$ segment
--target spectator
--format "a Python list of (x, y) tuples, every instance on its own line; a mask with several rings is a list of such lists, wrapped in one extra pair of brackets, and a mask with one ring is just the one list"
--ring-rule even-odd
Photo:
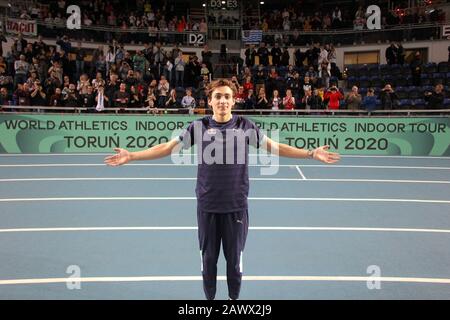
[(376, 108), (377, 100), (373, 89), (371, 88), (369, 88), (366, 95), (363, 100), (362, 103), (363, 108), (369, 112), (374, 111)]
[(272, 98), (270, 102), (271, 108), (273, 110), (279, 110), (281, 105), (282, 105), (282, 100), (279, 94), (278, 90), (275, 90), (274, 89)]
[(15, 96), (17, 97), (18, 105), (21, 106), (29, 106), (30, 104), (30, 93), (28, 84), (26, 82), (22, 84), (19, 83), (15, 92)]
[(99, 86), (95, 98), (96, 103), (96, 107), (95, 109), (100, 112), (101, 111), (103, 111), (106, 106), (109, 105), (110, 99), (105, 93), (105, 89), (103, 86)]
[(12, 102), (12, 97), (8, 91), (9, 90), (5, 87), (1, 87), (0, 90), (0, 109), (1, 111), (1, 106), (6, 105), (10, 105)]
[(269, 64), (269, 52), (264, 42), (262, 42), (257, 52), (257, 54), (259, 58), (259, 64), (261, 64), (264, 66), (268, 66)]
[(320, 63), (319, 77), (321, 80), (321, 84), (326, 88), (328, 88), (330, 85), (331, 71), (331, 65), (326, 58)]
[(254, 110), (256, 106), (256, 100), (253, 94), (253, 89), (249, 89), (246, 96), (244, 104), (244, 109), (247, 110)]
[(163, 107), (166, 105), (167, 96), (169, 92), (170, 86), (168, 82), (164, 76), (161, 76), (161, 78), (158, 85), (158, 106)]
[(344, 98), (342, 94), (338, 89), (337, 87), (333, 85), (329, 89), (325, 94), (324, 100), (328, 100), (328, 109), (336, 110), (339, 109), (340, 105), (340, 101)]
[[(170, 95), (166, 102), (165, 100), (163, 105), (160, 104), (160, 106), (167, 108), (177, 108), (179, 107), (177, 99), (176, 91), (177, 90), (173, 89), (170, 91)], [(160, 100), (158, 101), (162, 101), (164, 100)]]
[(285, 110), (294, 110), (295, 108), (295, 99), (292, 95), (292, 91), (289, 89), (286, 90), (286, 95), (283, 99), (283, 105)]
[(30, 101), (32, 106), (46, 106), (47, 104), (46, 97), (46, 93), (45, 93), (40, 81), (38, 80), (37, 79), (34, 83), (34, 88), (32, 92), (30, 94)]
[(183, 97), (181, 102), (182, 108), (188, 109), (189, 110), (189, 114), (193, 114), (193, 111), (196, 106), (196, 102), (194, 97), (192, 95), (192, 91), (189, 87), (187, 90), (186, 88), (186, 95)]
[(96, 105), (96, 96), (92, 85), (88, 85), (85, 93), (81, 93), (79, 94), (80, 100), (80, 105), (81, 107), (90, 109), (92, 112)]
[(256, 106), (257, 109), (267, 109), (269, 105), (269, 104), (268, 100), (266, 96), (265, 90), (262, 86), (259, 90)]
[(244, 92), (245, 95), (247, 95), (249, 90), (253, 90), (254, 88), (254, 86), (252, 82), (251, 81), (251, 76), (246, 76), (245, 80), (243, 84)]
[(181, 51), (180, 52), (179, 50), (178, 55), (175, 59), (175, 65), (176, 77), (175, 86), (178, 86), (180, 83), (182, 88), (184, 85), (184, 78), (185, 66), (186, 64), (183, 58), (183, 55)]
[(271, 50), (272, 61), (272, 65), (277, 66), (279, 66), (281, 61), (282, 52), (280, 48), (279, 47), (278, 43), (275, 43), (274, 47)]
[(397, 95), (393, 89), (392, 88), (390, 84), (386, 84), (384, 88), (381, 90), (380, 95), (381, 105), (382, 109), (387, 110), (391, 110), (395, 109), (398, 99)]
[(319, 93), (319, 89), (315, 89), (312, 91), (312, 95), (309, 102), (311, 110), (316, 110), (323, 109), (323, 100)]
[(130, 96), (128, 92), (126, 90), (126, 85), (125, 83), (121, 83), (119, 87), (119, 91), (116, 91), (114, 95), (114, 107), (121, 108), (123, 109), (128, 107), (128, 104), (130, 100)]
[(288, 50), (287, 47), (284, 47), (282, 53), (281, 59), (281, 63), (279, 63), (283, 66), (288, 66), (290, 62), (290, 55)]
[(394, 43), (392, 42), (388, 48), (386, 50), (385, 55), (387, 63), (387, 64), (392, 65), (397, 63), (397, 58), (398, 50)]
[(411, 71), (412, 77), (412, 81), (414, 86), (420, 86), (421, 84), (421, 77), (423, 64), (421, 55), (419, 51), (418, 50), (415, 54), (414, 58), (410, 64)]
[(147, 97), (145, 101), (145, 105), (148, 109), (148, 113), (150, 113), (157, 114), (158, 112), (156, 104), (156, 97), (152, 88), (149, 88), (148, 92), (147, 93)]
[[(87, 74), (82, 74), (80, 77), (79, 81), (77, 83), (77, 91), (78, 91), (80, 95), (87, 94), (88, 90), (89, 85), (90, 87), (89, 79)], [(93, 82), (95, 81), (94, 79)]]
[(19, 60), (16, 60), (14, 65), (15, 73), (14, 82), (14, 86), (18, 85), (17, 84), (26, 82), (29, 68), (29, 64), (25, 59), (25, 55), (21, 54), (19, 58)]
[(244, 92), (244, 88), (241, 86), (240, 86), (236, 88), (238, 88), (238, 92), (237, 92), (235, 100), (237, 102), (235, 103), (236, 109), (243, 109), (244, 107), (246, 96), (246, 95)]
[(443, 104), (445, 97), (444, 86), (441, 84), (437, 84), (435, 87), (433, 92), (429, 92), (429, 91), (425, 92), (424, 97), (428, 104), (428, 109), (444, 109), (444, 104)]
[(64, 99), (63, 98), (65, 107), (70, 107), (74, 108), (79, 107), (80, 103), (79, 102), (79, 97), (74, 84), (71, 84), (70, 83), (68, 92)]
[(358, 92), (358, 87), (353, 85), (352, 90), (347, 96), (345, 99), (345, 104), (346, 102), (347, 109), (352, 110), (359, 110), (361, 106), (362, 101), (362, 97), (361, 96)]
[(63, 105), (63, 99), (62, 95), (61, 88), (56, 88), (55, 91), (55, 93), (51, 96), (49, 101), (49, 105), (53, 107), (62, 107)]

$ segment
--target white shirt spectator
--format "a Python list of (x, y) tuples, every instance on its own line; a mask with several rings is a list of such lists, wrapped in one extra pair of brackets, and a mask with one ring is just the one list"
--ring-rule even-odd
[(181, 102), (182, 107), (185, 108), (194, 108), (196, 107), (196, 103), (195, 99), (191, 96), (185, 95), (187, 96), (184, 96)]

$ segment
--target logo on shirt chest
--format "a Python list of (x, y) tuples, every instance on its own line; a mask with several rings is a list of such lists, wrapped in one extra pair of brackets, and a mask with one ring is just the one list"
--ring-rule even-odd
[(211, 135), (215, 135), (217, 132), (217, 130), (212, 128), (208, 128), (210, 129), (207, 129), (207, 133)]

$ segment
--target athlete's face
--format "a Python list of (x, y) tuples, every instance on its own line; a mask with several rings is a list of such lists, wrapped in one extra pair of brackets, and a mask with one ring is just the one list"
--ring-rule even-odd
[(224, 117), (231, 113), (231, 111), (235, 103), (235, 100), (233, 96), (233, 92), (231, 88), (227, 86), (223, 86), (217, 88), (212, 92), (211, 99), (208, 100), (209, 105), (211, 106), (215, 115), (222, 117)]

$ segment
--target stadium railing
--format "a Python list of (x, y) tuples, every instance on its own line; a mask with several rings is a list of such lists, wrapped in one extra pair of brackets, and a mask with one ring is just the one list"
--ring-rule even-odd
[[(340, 109), (336, 110), (330, 109), (321, 109), (307, 110), (303, 109), (285, 110), (257, 109), (235, 109), (232, 113), (237, 114), (260, 116), (294, 116), (298, 117), (305, 116), (324, 116), (345, 117), (354, 116), (358, 117), (363, 116), (373, 116), (408, 117), (412, 116), (441, 117), (450, 117), (450, 109), (436, 109), (416, 110), (412, 109), (392, 110), (380, 110), (368, 111), (363, 109), (359, 110), (350, 110)], [(99, 112), (92, 108), (78, 107), (60, 107), (38, 106), (15, 106), (5, 105), (0, 107), (0, 114), (21, 113), (21, 109), (27, 113), (63, 114), (66, 115), (69, 113), (77, 114), (100, 115), (135, 115), (139, 114), (160, 115), (170, 114), (171, 115), (189, 115), (189, 109), (181, 108), (155, 108), (151, 109), (143, 107), (139, 108), (105, 108), (103, 111)], [(211, 108), (195, 108), (193, 114), (200, 115), (212, 114)]]

